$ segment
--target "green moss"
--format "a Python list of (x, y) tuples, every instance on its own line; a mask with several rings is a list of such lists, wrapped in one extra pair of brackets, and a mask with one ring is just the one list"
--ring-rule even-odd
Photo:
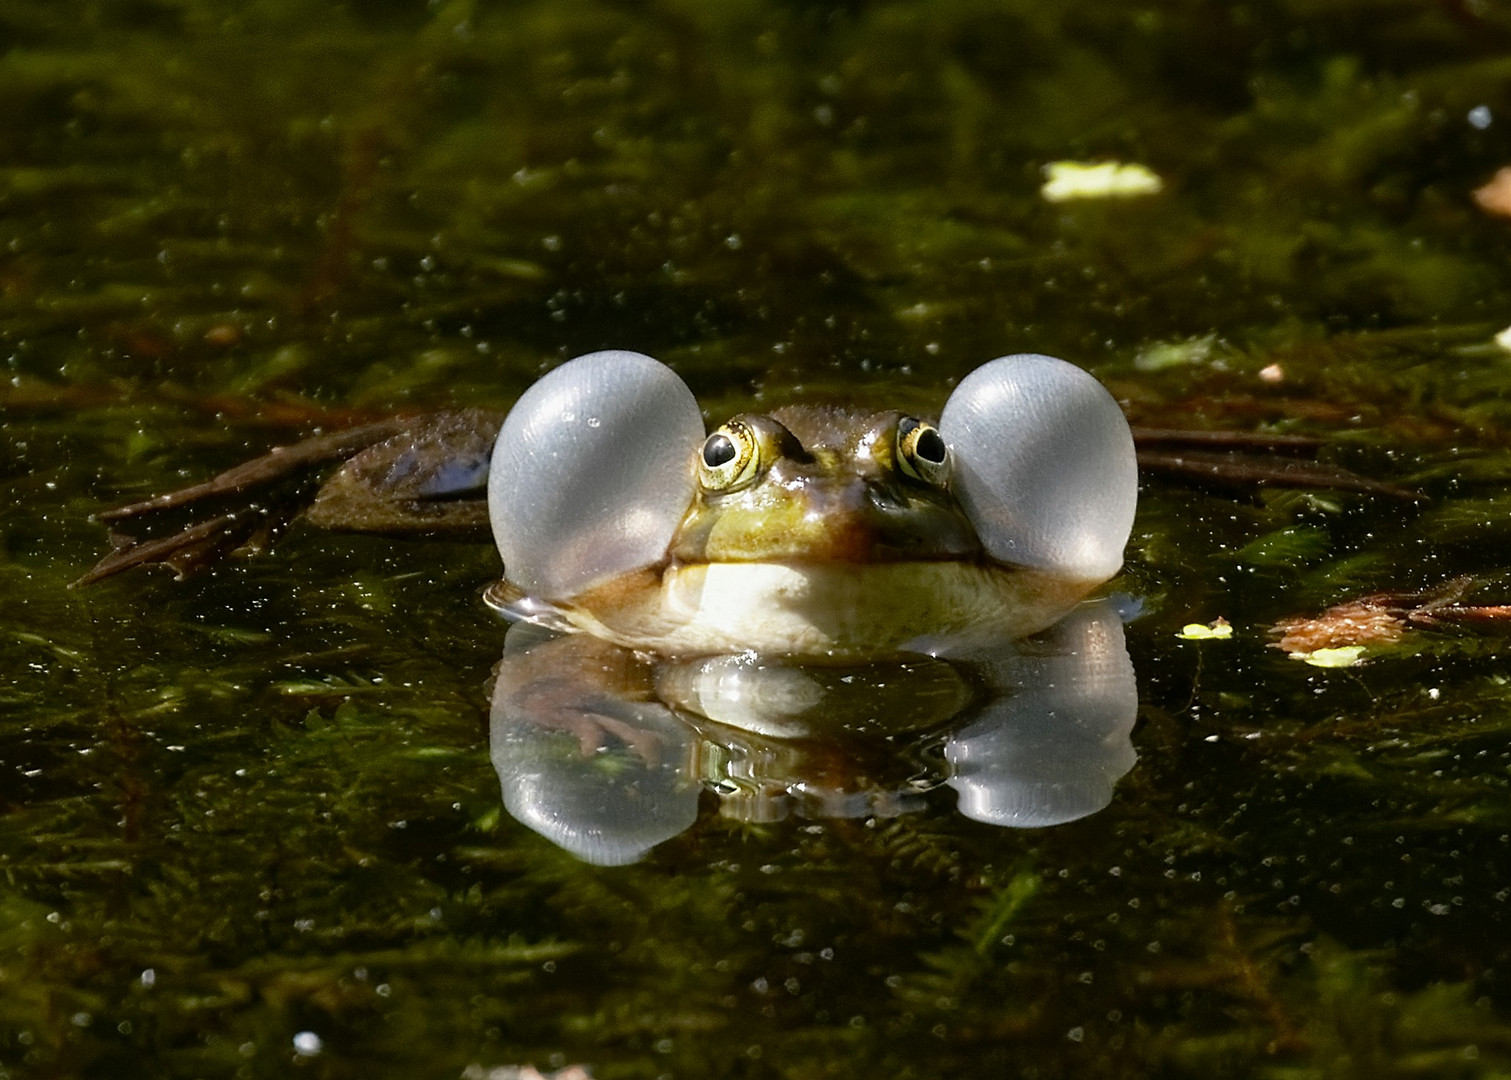
[[(1327, 672), (1291, 662), (1266, 643), (1270, 623), (1354, 596), (1477, 576), (1476, 602), (1503, 602), (1510, 362), (1491, 337), (1511, 322), (1505, 228), (1469, 196), (1511, 157), (1511, 20), (1484, 5), (1163, 3), (1152, 8), (975, 0), (475, 3), (0, 0), (0, 1017), (0, 1076), (480, 1076), (496, 1066), (589, 1064), (595, 1076), (1505, 1076), (1508, 1058), (1507, 735), (1511, 714), (1501, 638), (1482, 629), (1421, 629), (1359, 667)], [(1202, 493), (1150, 476), (1123, 579), (1145, 608), (1127, 632), (1141, 687), (1140, 761), (1099, 816), (1033, 833), (992, 829), (958, 817), (945, 790), (901, 818), (733, 822), (713, 810), (632, 868), (577, 863), (503, 813), (487, 749), (487, 679), (502, 642), (477, 593), (497, 569), (487, 548), (291, 532), (273, 552), (181, 583), (149, 572), (70, 592), (105, 545), (92, 511), (201, 477), (265, 447), (399, 407), (508, 403), (549, 364), (603, 345), (651, 350), (678, 366), (713, 413), (823, 392), (930, 409), (978, 362), (1011, 351), (1059, 352), (1098, 371), (1139, 422), (1323, 435), (1326, 459), (1423, 491), (1417, 504), (1341, 493)], [(1164, 192), (1142, 200), (1048, 204), (1038, 190), (1055, 160), (1127, 160), (1161, 176)], [(1174, 634), (1223, 615), (1236, 630), (1219, 648), (1194, 647)], [(324, 1049), (296, 1061), (293, 1036), (306, 1030)]]

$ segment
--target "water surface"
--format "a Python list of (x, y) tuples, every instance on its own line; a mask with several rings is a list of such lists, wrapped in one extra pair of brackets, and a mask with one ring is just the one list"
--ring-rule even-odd
[[(1510, 692), (1493, 632), (1427, 628), (1345, 670), (1298, 664), (1270, 646), (1269, 625), (1349, 597), (1473, 576), (1486, 603), (1505, 599), (1508, 356), (1491, 339), (1511, 321), (1507, 229), (1469, 194), (1511, 159), (1511, 17), (1489, 4), (1382, 2), (1111, 5), (938, 0), (690, 3), (121, 0), (0, 0), (0, 472), (0, 799), (0, 1071), (9, 1076), (488, 1076), (511, 1065), (586, 1066), (594, 1076), (1501, 1076), (1511, 1072)], [(508, 403), (559, 359), (600, 347), (639, 348), (677, 367), (714, 417), (813, 393), (930, 410), (980, 361), (1026, 349), (1067, 356), (1102, 376), (1138, 423), (1320, 434), (1330, 460), (1425, 493), (1419, 503), (1328, 491), (1200, 490), (1150, 475), (1119, 590), (1139, 602), (1125, 635), (1140, 688), (1135, 765), (1101, 813), (1044, 829), (1004, 830), (957, 814), (951, 787), (931, 787), (910, 814), (741, 820), (702, 795), (695, 822), (629, 867), (579, 861), (506, 815), (489, 757), (488, 679), (503, 638), (478, 596), (498, 567), (487, 547), (326, 536), (296, 525), (272, 552), (191, 578), (141, 572), (83, 591), (66, 588), (105, 547), (92, 511), (207, 475), (271, 444), (397, 409)], [(1054, 204), (1040, 197), (1044, 165), (1056, 160), (1136, 161), (1164, 179), (1157, 196)], [(1186, 641), (1180, 627), (1224, 616), (1236, 629), (1228, 641)]]

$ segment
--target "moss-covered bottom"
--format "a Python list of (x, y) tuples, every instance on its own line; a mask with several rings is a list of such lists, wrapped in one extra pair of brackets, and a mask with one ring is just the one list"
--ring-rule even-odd
[[(1330, 668), (1272, 649), (1271, 625), (1371, 593), (1430, 591), (1467, 574), (1466, 604), (1504, 603), (1511, 536), (1511, 366), (1496, 336), (1511, 320), (1507, 225), (1475, 191), (1511, 159), (1511, 19), (1493, 4), (1374, 1), (1125, 4), (968, 0), (654, 2), (402, 0), (0, 0), (0, 1075), (11, 1077), (509, 1077), (515, 1065), (612, 1077), (1494, 1077), (1511, 1075), (1511, 694), (1497, 622), (1415, 624)], [(488, 681), (503, 641), (479, 594), (497, 570), (487, 547), (330, 536), (297, 524), (272, 551), (181, 582), (150, 571), (70, 590), (106, 546), (91, 512), (193, 481), (281, 441), (414, 407), (506, 407), (555, 360), (603, 346), (650, 351), (679, 370), (712, 417), (819, 395), (930, 413), (978, 363), (1015, 350), (1061, 354), (1095, 371), (1139, 424), (1318, 436), (1324, 458), (1424, 496), (1190, 486), (1148, 474), (1120, 591), (1139, 697), (1137, 760), (1102, 813), (1044, 830), (995, 829), (958, 814), (949, 787), (932, 787), (903, 815), (737, 821), (707, 792), (695, 824), (632, 866), (600, 869), (574, 859), (504, 813), (488, 747)], [(1040, 193), (1047, 165), (1066, 161), (1134, 164), (1160, 180), (1160, 191), (1055, 203)], [(1180, 637), (1222, 616), (1232, 637)]]

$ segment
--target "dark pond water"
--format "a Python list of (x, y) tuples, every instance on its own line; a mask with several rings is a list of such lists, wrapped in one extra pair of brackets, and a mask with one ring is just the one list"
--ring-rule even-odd
[[(0, 0), (0, 914), (0, 1075), (11, 1077), (515, 1077), (519, 1066), (611, 1077), (1486, 1077), (1511, 1075), (1511, 684), (1493, 628), (1419, 627), (1346, 669), (1301, 664), (1272, 647), (1271, 624), (1366, 593), (1430, 588), (1470, 574), (1477, 603), (1506, 600), (1511, 355), (1493, 340), (1511, 320), (1511, 228), (1470, 196), (1511, 158), (1511, 15), (1493, 2), (1023, 3), (986, 0), (629, 2)], [(197, 479), (271, 445), (401, 408), (506, 406), (559, 359), (601, 347), (638, 348), (675, 366), (713, 417), (818, 392), (930, 411), (982, 360), (1025, 349), (1064, 355), (1100, 375), (1137, 423), (1321, 435), (1326, 460), (1425, 494), (1419, 501), (1324, 490), (1202, 490), (1149, 473), (1119, 593), (1138, 700), (1132, 764), (1103, 811), (1042, 829), (1003, 829), (958, 812), (956, 787), (913, 781), (939, 757), (874, 765), (906, 798), (846, 816), (737, 812), (708, 773), (683, 828), (626, 867), (580, 861), (506, 813), (489, 751), (489, 679), (504, 637), (479, 595), (499, 569), (489, 546), (327, 535), (296, 525), (272, 552), (183, 580), (144, 570), (84, 590), (67, 588), (106, 548), (93, 511)], [(1052, 203), (1040, 194), (1046, 164), (1065, 160), (1139, 163), (1164, 180), (1158, 195)], [(876, 745), (820, 755), (819, 770), (872, 761)], [(1222, 616), (1235, 628), (1227, 641), (1177, 636)]]

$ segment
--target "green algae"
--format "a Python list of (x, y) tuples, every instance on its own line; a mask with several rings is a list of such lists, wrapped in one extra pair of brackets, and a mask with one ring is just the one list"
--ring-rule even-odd
[[(1308, 668), (1270, 648), (1269, 624), (1364, 592), (1426, 588), (1466, 572), (1503, 600), (1510, 360), (1490, 339), (1509, 322), (1506, 229), (1469, 198), (1511, 155), (1511, 19), (1484, 5), (1367, 2), (1054, 6), (992, 2), (473, 3), (0, 0), (0, 482), (0, 1072), (10, 1076), (464, 1076), (511, 1064), (588, 1065), (596, 1076), (1503, 1076), (1511, 1073), (1509, 689), (1494, 634), (1441, 627), (1346, 671)], [(1423, 492), (1415, 504), (1336, 493), (1204, 493), (1149, 479), (1121, 588), (1143, 601), (1127, 632), (1141, 685), (1140, 761), (1103, 814), (1037, 833), (995, 830), (955, 817), (944, 793), (899, 819), (741, 823), (711, 812), (637, 866), (609, 871), (575, 862), (503, 815), (487, 755), (486, 682), (502, 643), (477, 594), (496, 568), (487, 549), (292, 532), (274, 552), (182, 583), (154, 573), (68, 590), (104, 547), (92, 511), (209, 474), (272, 443), (399, 407), (507, 403), (555, 359), (605, 345), (650, 350), (675, 364), (711, 408), (731, 410), (820, 390), (928, 407), (977, 362), (1017, 349), (1062, 353), (1096, 370), (1140, 422), (1322, 434), (1335, 461)], [(1050, 161), (1118, 159), (1147, 165), (1167, 186), (1146, 200), (1047, 204), (1037, 192)], [(1178, 628), (1224, 616), (1231, 641), (1181, 642)]]

